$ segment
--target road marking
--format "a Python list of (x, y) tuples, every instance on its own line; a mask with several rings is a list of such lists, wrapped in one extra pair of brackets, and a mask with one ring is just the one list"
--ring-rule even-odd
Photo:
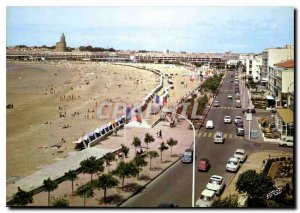
[(201, 136), (203, 133), (204, 132), (199, 132), (198, 134), (201, 138)]
[(213, 135), (211, 134), (213, 133), (209, 132), (207, 137), (211, 137)]
[(225, 133), (224, 136), (225, 140), (227, 137), (227, 133)]
[(207, 133), (208, 132), (204, 132), (202, 136), (202, 137), (206, 137)]
[(229, 138), (232, 138), (232, 134), (229, 134)]

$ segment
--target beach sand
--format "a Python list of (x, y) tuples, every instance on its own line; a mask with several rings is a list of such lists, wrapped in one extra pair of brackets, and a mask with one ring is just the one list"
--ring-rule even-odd
[[(7, 152), (7, 180), (13, 180), (29, 174), (45, 165), (65, 157), (75, 151), (73, 141), (102, 125), (111, 121), (111, 119), (98, 119), (95, 108), (104, 102), (109, 103), (115, 102), (134, 103), (140, 102), (159, 82), (159, 77), (149, 71), (106, 63), (84, 62), (62, 62), (58, 63), (48, 62), (38, 62), (34, 63), (7, 63), (7, 104), (13, 104), (14, 108), (6, 110)], [(197, 82), (189, 82), (189, 77), (182, 77), (192, 72), (184, 68), (171, 65), (149, 64), (133, 64), (135, 65), (158, 69), (166, 73), (173, 73), (173, 78), (175, 89), (170, 91), (169, 106), (193, 88), (197, 87)], [(164, 87), (168, 86), (166, 77)]]

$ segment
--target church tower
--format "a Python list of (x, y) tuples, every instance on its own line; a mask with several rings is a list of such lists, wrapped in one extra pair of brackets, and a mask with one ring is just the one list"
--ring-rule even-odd
[(65, 36), (63, 32), (62, 34), (59, 42), (56, 43), (56, 51), (61, 52), (66, 52), (67, 50), (67, 45), (65, 40)]

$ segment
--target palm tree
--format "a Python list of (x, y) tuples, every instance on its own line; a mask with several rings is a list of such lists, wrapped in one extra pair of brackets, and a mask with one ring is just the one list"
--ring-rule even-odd
[(146, 154), (142, 154), (140, 155), (136, 155), (133, 160), (133, 161), (137, 167), (138, 172), (137, 177), (138, 180), (139, 178), (139, 174), (142, 169), (139, 167), (143, 167), (147, 165), (148, 164), (145, 160), (145, 159), (147, 155)]
[(121, 151), (124, 155), (123, 156), (127, 158), (127, 156), (129, 152), (129, 148), (126, 146), (122, 144), (121, 145)]
[(80, 165), (81, 167), (81, 171), (86, 174), (90, 174), (91, 176), (91, 183), (93, 179), (92, 178), (93, 174), (97, 172), (102, 172), (104, 171), (103, 160), (96, 160), (96, 158), (95, 156), (91, 156), (91, 157), (82, 161), (81, 161)]
[(114, 161), (115, 161), (116, 157), (115, 159), (115, 154), (111, 152), (110, 152), (105, 155), (104, 156), (104, 160), (105, 160), (108, 167), (108, 171), (110, 171), (110, 163)]
[(138, 137), (134, 137), (132, 144), (135, 148), (135, 154), (136, 152), (137, 147), (140, 147), (141, 145), (141, 141)]
[(113, 173), (120, 177), (122, 180), (122, 188), (124, 187), (124, 183), (125, 177), (133, 177), (137, 175), (138, 173), (138, 169), (136, 165), (132, 162), (125, 163), (124, 161), (121, 161), (118, 165), (116, 169)]
[(79, 196), (84, 198), (84, 208), (86, 204), (86, 198), (89, 198), (94, 196), (93, 187), (91, 181), (90, 183), (83, 185), (81, 185), (81, 186), (77, 188), (76, 192), (77, 196), (78, 194)]
[(50, 204), (50, 192), (53, 191), (58, 188), (58, 184), (54, 181), (49, 178), (47, 180), (46, 178), (43, 182), (43, 184), (45, 191), (49, 192), (48, 193), (48, 207)]
[(74, 170), (70, 170), (67, 172), (65, 172), (65, 175), (66, 179), (71, 181), (72, 183), (72, 196), (74, 192), (73, 189), (73, 184), (74, 180), (78, 179), (76, 172)]
[(12, 205), (21, 206), (26, 206), (28, 204), (33, 202), (33, 196), (31, 192), (27, 192), (23, 190), (19, 187), (18, 186), (18, 191), (14, 196), (12, 201)]
[(172, 156), (172, 147), (176, 145), (177, 145), (178, 141), (173, 139), (174, 138), (170, 138), (167, 140), (167, 144), (170, 146), (171, 150), (170, 148), (171, 152), (171, 158)]
[(147, 154), (148, 152), (148, 144), (155, 141), (155, 140), (152, 135), (151, 135), (148, 133), (145, 134), (144, 142), (146, 143), (147, 147)]
[(95, 186), (98, 188), (100, 188), (104, 190), (104, 196), (103, 200), (105, 204), (106, 202), (106, 193), (108, 188), (112, 188), (117, 186), (119, 183), (119, 181), (115, 178), (111, 175), (113, 174), (104, 174), (96, 181)]
[(162, 142), (159, 148), (159, 149), (161, 152), (161, 164), (162, 162), (162, 155), (163, 151), (167, 150), (168, 149), (168, 145), (167, 147), (164, 142)]
[(150, 165), (150, 172), (151, 170), (151, 162), (152, 158), (160, 157), (159, 156), (157, 152), (158, 151), (150, 151), (149, 150), (148, 155), (150, 159), (149, 163)]

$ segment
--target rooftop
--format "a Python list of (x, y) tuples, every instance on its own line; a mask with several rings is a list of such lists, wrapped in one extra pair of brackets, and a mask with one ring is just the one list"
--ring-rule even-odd
[(294, 60), (289, 60), (275, 64), (275, 66), (279, 67), (288, 68), (294, 68)]

